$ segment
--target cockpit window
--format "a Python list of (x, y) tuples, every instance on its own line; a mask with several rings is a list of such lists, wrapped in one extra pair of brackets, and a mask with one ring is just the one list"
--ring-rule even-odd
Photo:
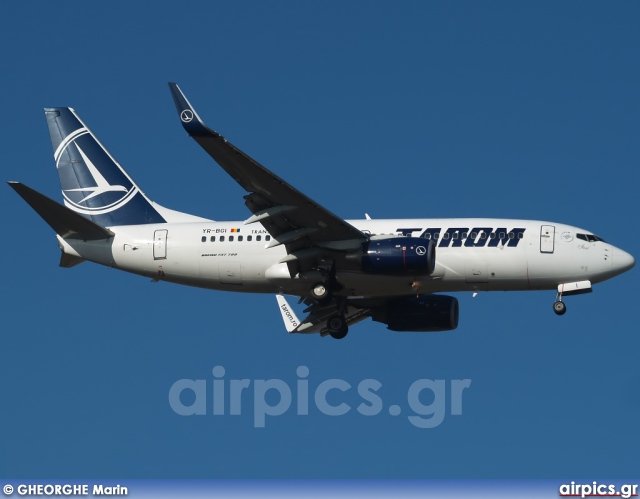
[(595, 241), (605, 242), (603, 239), (598, 236), (591, 234), (579, 234), (579, 233), (575, 236), (579, 239), (589, 242), (597, 242)]

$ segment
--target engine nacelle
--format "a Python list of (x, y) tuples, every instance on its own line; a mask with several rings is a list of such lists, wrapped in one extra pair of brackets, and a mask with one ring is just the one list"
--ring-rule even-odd
[(405, 237), (393, 237), (395, 238), (372, 240), (364, 243), (362, 247), (361, 260), (361, 267), (364, 272), (386, 274), (412, 274), (429, 275), (433, 273), (435, 268), (435, 255), (436, 249), (434, 241), (423, 238)]
[(386, 324), (391, 331), (405, 331), (426, 332), (447, 331), (456, 329), (458, 325), (459, 311), (458, 301), (455, 297), (440, 295), (432, 295), (427, 294), (414, 297), (404, 297), (393, 300), (386, 305), (372, 310), (371, 318), (375, 321)]

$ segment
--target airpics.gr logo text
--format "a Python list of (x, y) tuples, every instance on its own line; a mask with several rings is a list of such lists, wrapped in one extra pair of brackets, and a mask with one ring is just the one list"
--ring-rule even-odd
[[(216, 366), (212, 369), (213, 379), (180, 379), (173, 383), (169, 390), (168, 399), (171, 409), (180, 416), (239, 416), (249, 413), (253, 414), (253, 427), (264, 428), (268, 418), (290, 414), (306, 416), (313, 412), (332, 417), (354, 414), (369, 417), (386, 414), (396, 417), (408, 412), (405, 419), (416, 428), (434, 428), (443, 423), (448, 409), (451, 416), (461, 416), (463, 408), (462, 396), (471, 385), (471, 379), (420, 379), (413, 381), (405, 392), (384, 393), (383, 384), (375, 379), (363, 379), (356, 384), (340, 379), (329, 379), (317, 382), (309, 382), (310, 369), (305, 366), (299, 366), (296, 371), (297, 379), (291, 383), (278, 379), (225, 379), (226, 369), (222, 366)], [(383, 396), (394, 399), (392, 404), (383, 400)]]

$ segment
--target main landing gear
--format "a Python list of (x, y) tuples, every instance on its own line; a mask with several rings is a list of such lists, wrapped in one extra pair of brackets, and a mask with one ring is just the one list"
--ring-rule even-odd
[(343, 339), (348, 334), (348, 325), (345, 316), (346, 308), (344, 299), (338, 298), (334, 300), (333, 293), (341, 288), (335, 277), (335, 265), (333, 259), (321, 259), (317, 266), (322, 276), (322, 281), (317, 282), (311, 286), (309, 293), (310, 297), (317, 305), (322, 306), (328, 305), (335, 300), (336, 314), (327, 319), (327, 330), (334, 339)]
[(347, 336), (348, 330), (348, 326), (344, 315), (339, 314), (330, 318), (327, 322), (327, 328), (331, 336), (335, 339), (342, 339)]
[[(340, 303), (344, 300), (338, 300), (336, 305), (337, 313), (329, 318), (326, 326), (329, 333), (334, 339), (342, 339), (348, 334), (348, 327), (344, 312), (344, 306)], [(335, 287), (330, 284), (330, 280), (326, 280), (315, 284), (310, 288), (310, 295), (315, 302), (321, 307), (330, 304), (333, 299), (332, 290)]]

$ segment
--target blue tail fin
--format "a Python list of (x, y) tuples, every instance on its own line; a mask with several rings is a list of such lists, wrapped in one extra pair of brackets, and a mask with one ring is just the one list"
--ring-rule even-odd
[(151, 202), (79, 118), (71, 108), (46, 108), (45, 112), (60, 180), (65, 206), (103, 227), (157, 223), (167, 222), (156, 208), (161, 208)]

